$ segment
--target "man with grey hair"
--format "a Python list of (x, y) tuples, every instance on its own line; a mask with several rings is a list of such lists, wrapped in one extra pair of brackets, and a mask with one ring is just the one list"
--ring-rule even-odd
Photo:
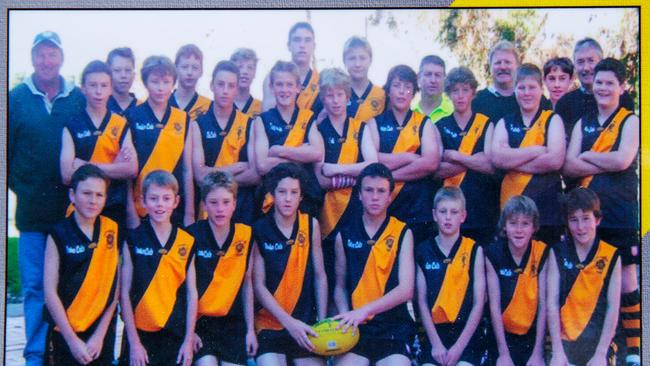
[(43, 271), (46, 237), (51, 225), (64, 218), (66, 203), (66, 191), (59, 172), (59, 153), (61, 149), (62, 119), (80, 110), (86, 104), (81, 91), (71, 83), (66, 82), (60, 74), (63, 58), (63, 52), (59, 36), (53, 32), (48, 31), (37, 34), (32, 44), (31, 55), (34, 73), (24, 79), (22, 83), (11, 90), (8, 97), (8, 187), (17, 195), (16, 225), (20, 233), (18, 255), (24, 305), (26, 343), (23, 354), (28, 366), (43, 365), (47, 327), (43, 317), (44, 296), (43, 291)]
[[(593, 81), (594, 77), (594, 69), (597, 63), (603, 59), (603, 51), (599, 43), (595, 40), (591, 38), (585, 38), (578, 41), (574, 47), (573, 60), (577, 75), (580, 82), (579, 88), (566, 94), (558, 100), (555, 111), (561, 116), (564, 123), (567, 136), (570, 136), (574, 125), (582, 116), (589, 112), (597, 113), (597, 104), (592, 92)], [(624, 92), (619, 99), (619, 105), (629, 110), (634, 111), (634, 102), (628, 93)]]
[[(472, 110), (488, 116), (490, 120), (496, 123), (504, 116), (518, 110), (518, 105), (514, 94), (515, 74), (520, 62), (520, 58), (513, 43), (506, 40), (500, 40), (490, 50), (488, 61), (490, 73), (493, 83), (487, 87), (478, 91), (472, 103)], [(541, 105), (543, 109), (552, 109), (552, 104), (547, 98), (542, 97)]]

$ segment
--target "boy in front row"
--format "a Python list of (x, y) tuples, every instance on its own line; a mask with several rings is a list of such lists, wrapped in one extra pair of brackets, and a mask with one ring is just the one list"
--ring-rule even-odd
[(112, 365), (115, 334), (114, 314), (117, 302), (119, 247), (120, 233), (115, 221), (100, 215), (105, 205), (108, 181), (107, 177), (98, 167), (89, 164), (81, 167), (72, 174), (69, 196), (76, 209), (70, 216), (55, 225), (47, 239), (44, 268), (44, 288), (45, 300), (52, 322), (48, 335), (46, 365), (94, 365), (105, 366)]
[(621, 286), (621, 262), (617, 248), (602, 240), (597, 233), (597, 228), (603, 218), (598, 197), (591, 189), (578, 187), (569, 193), (565, 205), (565, 218), (569, 233), (568, 238), (554, 246), (550, 251), (547, 284), (548, 298), (547, 302), (549, 331), (552, 341), (552, 353), (551, 366), (579, 365), (615, 365), (615, 358), (612, 340), (615, 334), (619, 313)]
[(484, 352), (483, 341), (481, 337), (482, 329), (478, 329), (482, 318), (485, 301), (485, 283), (484, 260), (482, 248), (471, 239), (460, 235), (460, 227), (466, 218), (465, 199), (461, 190), (456, 187), (445, 187), (438, 190), (433, 200), (433, 217), (438, 227), (438, 235), (418, 244), (415, 256), (417, 267), (417, 302), (422, 322), (427, 336), (423, 343), (423, 350), (420, 361), (422, 365), (441, 365), (445, 366), (458, 365), (479, 365)]
[(194, 332), (197, 309), (196, 275), (194, 264), (194, 238), (184, 230), (171, 222), (172, 213), (179, 202), (178, 183), (172, 174), (161, 170), (156, 170), (146, 175), (142, 187), (143, 193), (142, 204), (149, 216), (135, 229), (129, 231), (124, 244), (120, 301), (126, 336), (122, 341), (121, 365), (141, 366), (148, 365), (178, 365), (188, 366), (192, 364)]
[(389, 168), (379, 163), (372, 163), (363, 169), (358, 177), (359, 197), (364, 211), (352, 219), (335, 237), (336, 271), (335, 303), (340, 314), (333, 318), (341, 321), (339, 327), (347, 331), (360, 331), (359, 343), (347, 353), (339, 357), (335, 362), (336, 366), (347, 365), (408, 366), (411, 362), (407, 345), (414, 333), (414, 325), (406, 304), (412, 297), (414, 284), (413, 236), (405, 223), (387, 214), (390, 198), (395, 185)]

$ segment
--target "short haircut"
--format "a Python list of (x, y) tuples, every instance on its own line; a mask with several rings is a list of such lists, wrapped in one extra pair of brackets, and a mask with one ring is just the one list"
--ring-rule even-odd
[(280, 72), (287, 72), (293, 75), (296, 79), (297, 85), (299, 86), (301, 85), (300, 80), (300, 75), (299, 70), (296, 64), (292, 62), (282, 61), (277, 61), (272, 68), (270, 72), (270, 82), (272, 87), (274, 80), (274, 74)]
[(73, 191), (75, 191), (80, 183), (86, 180), (91, 178), (95, 178), (103, 180), (107, 187), (109, 180), (108, 176), (100, 168), (95, 165), (91, 164), (85, 164), (77, 169), (72, 175), (70, 183), (70, 186)]
[(116, 57), (120, 57), (124, 58), (129, 59), (134, 66), (135, 66), (135, 57), (133, 52), (131, 48), (127, 47), (123, 47), (119, 48), (116, 48), (110, 51), (108, 54), (106, 63), (110, 66), (111, 66), (115, 58)]
[(488, 61), (491, 65), (493, 57), (496, 52), (509, 52), (514, 55), (514, 57), (518, 65), (520, 61), (519, 55), (515, 46), (513, 43), (507, 40), (500, 40), (490, 49)]
[(574, 67), (573, 63), (569, 58), (565, 57), (555, 57), (550, 59), (544, 64), (543, 69), (544, 78), (552, 71), (557, 68), (562, 72), (567, 74), (572, 78), (574, 74)]
[(450, 186), (448, 187), (443, 187), (438, 190), (434, 196), (433, 203), (433, 208), (436, 208), (440, 202), (445, 201), (453, 201), (460, 202), (462, 209), (465, 210), (466, 206), (466, 199), (462, 191), (459, 187)]
[(594, 78), (598, 72), (605, 71), (609, 71), (613, 72), (620, 84), (624, 83), (626, 79), (626, 69), (623, 63), (618, 60), (610, 57), (600, 60), (594, 69)]
[(202, 65), (203, 59), (203, 54), (199, 47), (193, 44), (187, 44), (180, 47), (176, 54), (174, 63), (177, 67), (179, 63), (181, 58), (181, 57), (188, 58), (193, 56), (199, 60)]
[(303, 167), (295, 163), (290, 163), (280, 163), (270, 170), (264, 179), (264, 187), (267, 192), (273, 194), (280, 181), (285, 178), (291, 178), (299, 181), (301, 196), (303, 196), (305, 192), (306, 176), (307, 173)]
[(539, 230), (539, 213), (536, 203), (530, 198), (523, 195), (517, 195), (510, 198), (503, 207), (498, 223), (498, 234), (503, 237), (506, 237), (505, 230), (506, 224), (508, 220), (516, 216), (521, 215), (530, 218), (533, 222), (534, 231)]
[(321, 71), (318, 82), (320, 90), (319, 96), (323, 100), (326, 90), (334, 88), (342, 88), (345, 92), (348, 98), (351, 96), (351, 80), (348, 74), (338, 68), (328, 68)]
[(176, 68), (169, 58), (165, 56), (153, 55), (155, 56), (150, 56), (145, 59), (141, 71), (141, 75), (142, 81), (146, 84), (148, 79), (151, 74), (155, 74), (163, 76), (168, 75), (172, 76), (174, 81), (176, 81), (177, 75)]
[(445, 79), (444, 86), (446, 94), (450, 94), (454, 86), (458, 84), (468, 84), (473, 91), (477, 91), (478, 83), (472, 71), (468, 67), (460, 66), (462, 67), (457, 67), (450, 70)]
[(293, 33), (299, 29), (305, 29), (309, 31), (312, 35), (312, 36), (316, 36), (313, 28), (310, 23), (306, 22), (296, 22), (290, 29), (288, 35), (288, 42), (290, 42), (292, 37)]
[(523, 79), (530, 78), (538, 82), (541, 87), (542, 84), (542, 73), (540, 69), (535, 65), (531, 63), (524, 63), (517, 68), (515, 80), (515, 85), (522, 81)]
[(392, 194), (395, 187), (395, 182), (390, 169), (381, 163), (371, 163), (364, 168), (357, 177), (356, 188), (360, 192), (364, 178), (368, 177), (375, 178), (382, 178), (388, 180), (389, 184), (389, 189)]
[(222, 171), (213, 171), (205, 176), (201, 184), (200, 188), (201, 196), (201, 200), (205, 201), (207, 197), (210, 193), (218, 188), (223, 188), (229, 192), (233, 194), (233, 197), (237, 198), (238, 184), (230, 173)]
[(356, 36), (351, 36), (345, 43), (343, 49), (343, 60), (352, 49), (362, 49), (366, 51), (369, 55), (371, 59), (373, 54), (371, 46), (367, 39), (362, 37)]
[(413, 94), (417, 93), (419, 89), (418, 86), (417, 75), (412, 68), (406, 65), (398, 65), (391, 68), (388, 74), (386, 83), (383, 88), (387, 96), (386, 101), (389, 102), (389, 98), (390, 86), (394, 79), (398, 78), (403, 81), (411, 83), (413, 86)]
[(440, 66), (443, 68), (443, 72), (446, 72), (446, 66), (444, 60), (440, 57), (436, 55), (428, 55), (424, 57), (423, 57), (420, 63), (419, 68), (419, 72), (417, 73), (421, 73), (424, 66), (428, 64), (432, 64)]
[(112, 81), (112, 74), (111, 70), (107, 64), (99, 60), (94, 60), (85, 66), (82, 72), (81, 79), (81, 85), (84, 86), (85, 82), (88, 75), (94, 73), (103, 73), (108, 75)]
[(238, 66), (233, 62), (228, 60), (222, 60), (224, 61), (219, 61), (213, 70), (212, 75), (213, 82), (218, 72), (223, 71), (230, 72), (236, 75), (238, 81), (240, 76), (240, 71)]
[(601, 58), (603, 57), (603, 51), (601, 46), (595, 39), (588, 37), (586, 37), (576, 42), (573, 53), (574, 57), (577, 52), (582, 50), (586, 48), (591, 48), (597, 51)]
[(600, 200), (597, 194), (589, 188), (581, 187), (577, 187), (569, 192), (565, 197), (563, 208), (564, 208), (564, 216), (566, 221), (568, 222), (569, 216), (579, 210), (586, 212), (591, 211), (597, 219), (602, 217), (601, 205)]
[(164, 170), (154, 170), (148, 174), (144, 179), (142, 185), (142, 193), (143, 197), (146, 197), (147, 192), (152, 185), (156, 186), (171, 189), (176, 196), (179, 191), (179, 184), (177, 180), (174, 175)]
[(258, 60), (257, 56), (254, 50), (253, 50), (249, 48), (237, 48), (233, 53), (230, 58), (230, 61), (234, 62), (243, 61), (253, 61), (256, 65), (258, 61)]

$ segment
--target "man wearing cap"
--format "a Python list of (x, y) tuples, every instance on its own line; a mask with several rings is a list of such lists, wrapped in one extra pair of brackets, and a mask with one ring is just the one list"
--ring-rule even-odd
[(59, 172), (59, 154), (61, 147), (62, 118), (83, 107), (84, 99), (80, 90), (64, 80), (59, 73), (63, 60), (63, 53), (59, 36), (53, 32), (42, 32), (35, 37), (31, 51), (34, 73), (25, 78), (23, 82), (10, 91), (8, 101), (8, 187), (17, 195), (16, 226), (20, 232), (18, 256), (24, 302), (26, 343), (23, 355), (27, 366), (43, 364), (47, 326), (43, 318), (43, 267), (46, 233), (52, 224), (63, 218), (66, 204), (66, 191)]

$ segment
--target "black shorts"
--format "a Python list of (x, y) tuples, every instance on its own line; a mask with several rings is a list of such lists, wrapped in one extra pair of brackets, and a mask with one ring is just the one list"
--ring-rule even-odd
[(194, 355), (194, 360), (198, 360), (203, 357), (208, 355), (215, 356), (219, 361), (223, 361), (235, 364), (241, 364), (245, 365), (247, 361), (247, 357), (245, 340), (246, 334), (245, 320), (203, 317), (197, 321), (196, 328), (196, 332), (201, 339), (203, 347)]
[[(598, 233), (601, 239), (606, 242), (617, 247), (621, 256), (622, 265), (640, 264), (640, 235), (639, 230), (632, 229), (604, 228), (598, 227)], [(637, 247), (637, 251), (636, 255), (632, 255), (632, 248)]]
[[(461, 356), (459, 361), (464, 361), (476, 366), (480, 365), (486, 348), (485, 343), (484, 329), (479, 325), (468, 343)], [(457, 325), (441, 324), (435, 326), (438, 335), (441, 339), (444, 346), (448, 349), (455, 343), (464, 327)], [(424, 337), (422, 343), (422, 350), (418, 360), (421, 364), (428, 363), (438, 366), (438, 363), (434, 361), (431, 353), (432, 347), (428, 337)]]
[[(563, 347), (570, 365), (586, 365), (593, 356), (595, 351), (596, 345), (593, 341), (592, 344), (588, 346), (580, 344), (585, 342), (576, 342), (562, 341)], [(607, 365), (612, 366), (616, 365), (616, 347), (613, 341), (608, 349), (607, 356)]]
[(257, 334), (259, 347), (257, 354), (258, 357), (267, 353), (274, 353), (286, 355), (287, 358), (294, 359), (317, 357), (319, 356), (301, 347), (297, 343), (286, 330), (263, 330)]
[(361, 331), (358, 343), (348, 352), (350, 352), (365, 358), (369, 360), (372, 365), (383, 359), (392, 355), (403, 355), (410, 359), (411, 355), (407, 339), (402, 340), (392, 339), (383, 339), (370, 336)]
[[(51, 327), (48, 332), (46, 346), (45, 365), (51, 366), (64, 365), (84, 365), (77, 362), (70, 351), (69, 347), (62, 335)], [(116, 319), (114, 319), (109, 326), (105, 336), (101, 352), (97, 359), (88, 364), (94, 366), (110, 366), (113, 364), (115, 341), (115, 335)], [(77, 334), (80, 339), (85, 342), (92, 336), (93, 331), (87, 331)]]
[(515, 365), (525, 365), (532, 354), (535, 344), (535, 331), (532, 331), (532, 334), (523, 335), (523, 336), (507, 333), (505, 334), (506, 338), (506, 342), (508, 346), (509, 352), (512, 360)]
[[(149, 361), (148, 365), (153, 366), (175, 366), (178, 355), (183, 339), (174, 334), (166, 331), (150, 332), (146, 332), (138, 330), (138, 335), (142, 344), (146, 351)], [(129, 366), (130, 350), (127, 335), (125, 331), (122, 341), (122, 347), (119, 365), (124, 366)]]

